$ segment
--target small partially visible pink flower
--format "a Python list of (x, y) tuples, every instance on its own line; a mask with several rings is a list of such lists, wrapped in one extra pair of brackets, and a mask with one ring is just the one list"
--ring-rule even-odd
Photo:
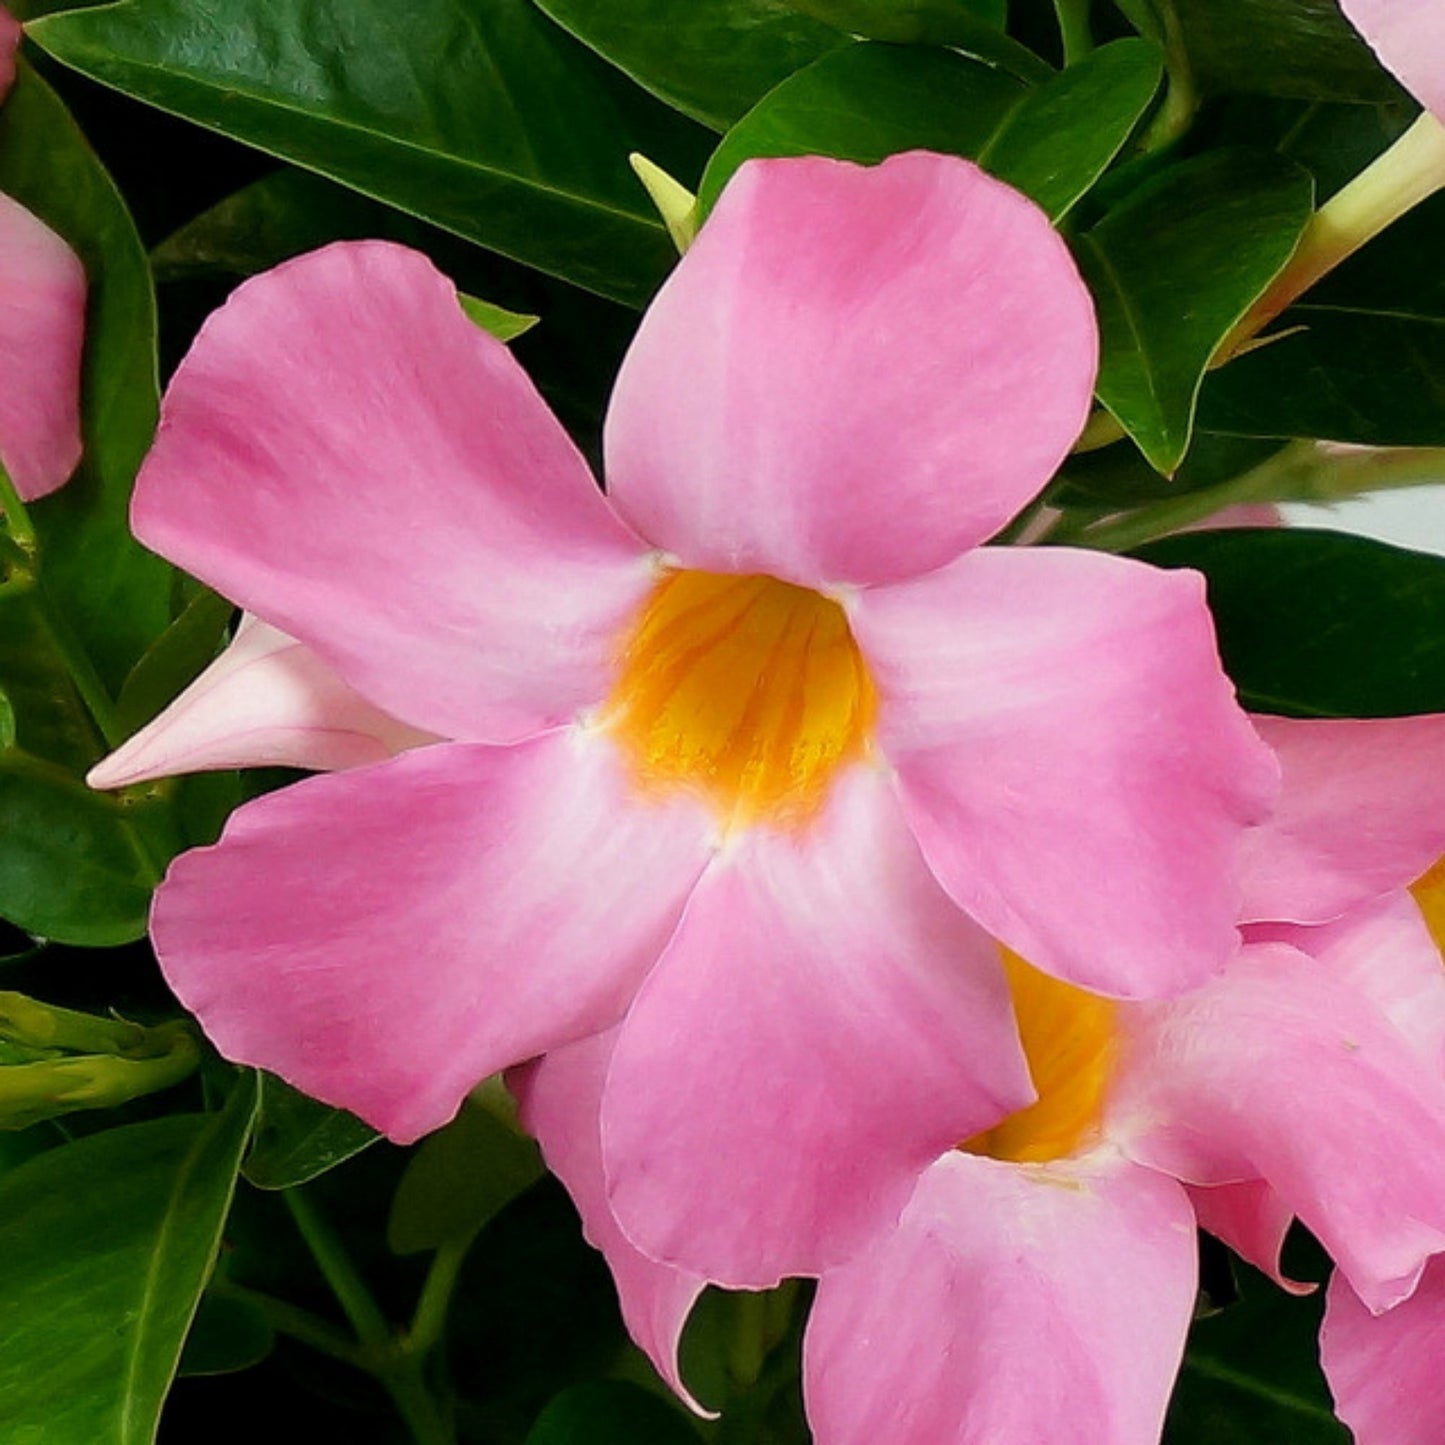
[[(1038, 1102), (928, 1167), (898, 1223), (821, 1280), (805, 1340), (805, 1390), (818, 1445), (989, 1445), (996, 1441), (1048, 1440), (1051, 1445), (1156, 1445), (1194, 1302), (1196, 1217), (1277, 1275), (1279, 1242), (1298, 1215), (1335, 1256), (1346, 1287), (1375, 1311), (1399, 1305), (1445, 1240), (1445, 974), (1416, 910), (1413, 931), (1397, 893), (1422, 851), (1445, 844), (1437, 786), (1445, 717), (1358, 723), (1262, 721), (1284, 760), (1285, 797), (1275, 821), (1260, 830), (1262, 850), (1274, 835), (1290, 858), (1256, 892), (1295, 916), (1343, 906), (1349, 915), (1317, 929), (1277, 925), (1314, 952), (1271, 941), (1250, 942), (1223, 976), (1172, 1002), (1119, 1003), (1088, 995), (1011, 959), (1007, 966)], [(595, 1136), (608, 1041), (593, 1040), (546, 1057), (511, 1076), (523, 1113), (612, 1265), (634, 1335), (676, 1387), (676, 1341), (701, 1280), (641, 1258), (611, 1220)], [(1320, 798), (1323, 752), (1334, 734), (1339, 775)], [(1365, 795), (1378, 788), (1380, 829), (1361, 828)], [(1309, 857), (1328, 865), (1323, 886), (1306, 886)], [(1359, 867), (1353, 889), (1343, 879), (1350, 849)]]
[(1377, 54), (1383, 65), (1438, 118), (1445, 119), (1445, 6), (1438, 0), (1340, 0), (1342, 11)]
[[(0, 460), (23, 501), (34, 500), (60, 487), (73, 472), (81, 454), (79, 393), (86, 283), (82, 264), (63, 240), (17, 202), (0, 193)], [(0, 4), (0, 103), (14, 82), (21, 28)]]
[(870, 170), (814, 158), (745, 166), (641, 325), (608, 413), (608, 499), (504, 348), (463, 318), (451, 288), (419, 256), (385, 244), (337, 245), (246, 284), (207, 325), (173, 383), (133, 509), (138, 535), (307, 647), (355, 698), (443, 741), (270, 795), (235, 814), (219, 846), (181, 858), (157, 896), (153, 934), (170, 981), (221, 1047), (407, 1139), (443, 1121), (482, 1075), (622, 1022), (609, 1067), (603, 1140), (614, 1210), (653, 1252), (743, 1286), (828, 1266), (897, 1211), (925, 1161), (1029, 1096), (990, 932), (1026, 947), (1042, 966), (1125, 995), (1176, 991), (1218, 970), (1232, 946), (1238, 841), (1273, 793), (1274, 763), (1249, 730), (1219, 668), (1199, 578), (1087, 553), (979, 548), (1049, 476), (1086, 416), (1097, 348), (1089, 300), (1065, 249), (1035, 206), (963, 161), (914, 153)]

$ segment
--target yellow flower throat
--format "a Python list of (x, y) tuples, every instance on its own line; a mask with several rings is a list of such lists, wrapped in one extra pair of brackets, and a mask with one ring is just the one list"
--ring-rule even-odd
[(621, 647), (619, 676), (600, 718), (626, 753), (642, 786), (655, 789), (690, 788), (708, 799), (728, 827), (764, 821), (783, 827), (807, 821), (817, 811), (838, 768), (865, 755), (877, 707), (875, 689), (840, 605), (819, 593), (765, 576), (738, 576), (680, 569), (663, 577)]

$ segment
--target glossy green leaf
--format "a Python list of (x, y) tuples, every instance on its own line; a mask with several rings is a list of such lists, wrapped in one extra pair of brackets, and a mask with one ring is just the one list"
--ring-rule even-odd
[(311, 1099), (273, 1075), (262, 1075), (254, 1146), (244, 1162), (243, 1173), (252, 1185), (271, 1190), (290, 1188), (304, 1183), (334, 1168), (378, 1140), (379, 1134), (353, 1115)]
[(12, 709), (17, 745), (35, 755), (56, 763), (79, 776), (105, 752), (103, 740), (77, 692), (56, 645), (46, 612), (39, 606), (33, 589), (0, 595), (0, 676)]
[(609, 1381), (596, 1381), (569, 1387), (550, 1402), (526, 1437), (525, 1445), (698, 1445), (699, 1436), (675, 1406), (635, 1385)]
[(224, 1111), (214, 1116), (179, 1116), (113, 1129), (52, 1150), (0, 1176), (0, 1308), (0, 1400), (4, 1401), (5, 1445), (150, 1445), (193, 1313), (214, 1260), (256, 1103), (250, 1083), (238, 1087)]
[(30, 515), (41, 537), (44, 579), (48, 597), (87, 650), (102, 679), (113, 688), (169, 619), (173, 570), (130, 538), (127, 508), (136, 470), (152, 438), (158, 403), (154, 299), (146, 256), (121, 197), (63, 105), (42, 79), (22, 63), (18, 81), (0, 114), (0, 189), (30, 208), (70, 243), (83, 260), (90, 283), (83, 398), (86, 452), (78, 473), (59, 491), (32, 506)]
[(1318, 1362), (1317, 1341), (1324, 1294), (1302, 1298), (1289, 1295), (1253, 1271), (1239, 1265), (1243, 1288), (1242, 1298), (1194, 1324), (1164, 1433), (1164, 1445), (1221, 1445), (1225, 1442), (1268, 1442), (1272, 1445), (1348, 1445), (1350, 1434), (1333, 1415), (1329, 1393)]
[(125, 680), (116, 703), (123, 729), (129, 734), (147, 723), (212, 661), (235, 610), (234, 604), (208, 589), (201, 590), (141, 658)]
[(1308, 172), (1281, 157), (1264, 152), (1219, 151), (1191, 160), (1156, 177), (1078, 241), (1077, 255), (1098, 307), (1102, 350), (1097, 392), (1158, 471), (1171, 474), (1187, 451), (1200, 384), (1219, 344), (1287, 262), (1311, 213), (1313, 188)]
[(514, 258), (632, 304), (644, 301), (675, 259), (667, 236), (627, 166), (627, 153), (637, 149), (684, 173), (698, 155), (700, 131), (662, 107), (554, 26), (526, 0), (353, 0), (342, 6), (327, 0), (213, 0), (200, 12), (190, 0), (126, 0), (119, 4), (48, 17), (30, 27), (31, 37), (61, 60), (121, 90), (337, 180)]
[(1445, 711), (1445, 560), (1346, 534), (1290, 528), (1210, 532), (1168, 538), (1140, 549), (1136, 555), (1161, 566), (1198, 568), (1206, 577), (1224, 663), (1247, 708), (1261, 712), (1320, 717), (1370, 717)]
[(463, 310), (474, 323), (498, 339), (507, 342), (525, 333), (538, 323), (539, 317), (515, 313), (502, 307), (465, 293), (459, 293), (459, 300)]
[(160, 873), (157, 861), (146, 854), (146, 841), (123, 807), (106, 795), (94, 793), (62, 768), (12, 749), (0, 757), (0, 916), (36, 935), (67, 943), (109, 947), (144, 935), (151, 890)]
[(183, 1376), (227, 1374), (248, 1369), (267, 1357), (275, 1345), (275, 1333), (265, 1314), (251, 1301), (222, 1293), (208, 1292), (202, 1299), (185, 1342), (178, 1373)]
[(860, 43), (832, 53), (780, 85), (726, 135), (709, 162), (698, 193), (701, 207), (710, 208), (728, 179), (744, 161), (753, 157), (819, 154), (872, 164), (891, 154), (917, 148), (974, 157), (989, 143), (1026, 91), (1022, 83), (978, 62), (945, 51)]
[(1398, 96), (1398, 89), (1342, 14), (1337, 0), (1146, 0), (1158, 12), (1168, 6), (1176, 20), (1196, 80), (1208, 90), (1249, 91), (1327, 101), (1386, 101)]
[(590, 0), (536, 0), (540, 7), (564, 28), (668, 104), (717, 130), (725, 130), (773, 87), (826, 52), (848, 42), (838, 30), (804, 16), (780, 0)]
[(1083, 60), (1027, 92), (977, 158), (985, 168), (1033, 198), (1057, 220), (1094, 184), (1122, 147), (1157, 92), (1163, 66), (1156, 49), (1146, 41), (1125, 39), (1100, 47)]
[(728, 178), (746, 158), (762, 155), (823, 154), (871, 164), (900, 151), (918, 148), (966, 156), (1028, 193), (1055, 217), (1061, 216), (1092, 185), (1121, 147), (1158, 86), (1159, 65), (1153, 48), (1143, 41), (1123, 41), (1102, 48), (1086, 61), (1034, 89), (994, 69), (950, 52), (863, 43), (827, 56), (779, 87), (726, 136), (709, 163), (699, 192), (702, 206), (710, 207)]
[(1445, 445), (1445, 275), (1437, 260), (1445, 243), (1445, 196), (1437, 196), (1398, 222), (1309, 293), (1306, 303), (1286, 311), (1277, 328), (1296, 333), (1237, 359), (1211, 378), (1201, 398), (1201, 425), (1232, 435), (1320, 438), (1371, 445)]
[(427, 1138), (413, 1157), (397, 1189), (387, 1226), (388, 1245), (400, 1255), (436, 1248), (447, 1241), (466, 1237), (480, 1228), (545, 1172), (538, 1148), (533, 1141), (510, 1128), (485, 1109), (467, 1103), (452, 1123)]

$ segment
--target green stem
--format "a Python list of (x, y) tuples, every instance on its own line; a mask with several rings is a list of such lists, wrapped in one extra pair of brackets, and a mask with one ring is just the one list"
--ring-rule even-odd
[(283, 1191), (283, 1198), (303, 1239), (361, 1343), (371, 1347), (388, 1346), (393, 1343), (393, 1332), (341, 1241), (327, 1220), (298, 1187)]
[(329, 1357), (356, 1368), (370, 1370), (370, 1365), (366, 1354), (358, 1345), (328, 1323), (310, 1312), (267, 1294), (218, 1277), (211, 1285), (211, 1293), (254, 1306), (277, 1332), (288, 1336)]
[(433, 1256), (407, 1336), (408, 1350), (422, 1358), (439, 1344), (444, 1334), (447, 1315), (461, 1266), (475, 1237), (474, 1230), (455, 1239), (444, 1242)]
[(1090, 24), (1091, 0), (1053, 0), (1060, 33), (1065, 66), (1073, 65), (1092, 53), (1093, 42)]
[(1349, 256), (1414, 207), (1445, 186), (1445, 126), (1427, 111), (1388, 149), (1320, 208), (1308, 225), (1290, 262), (1221, 346), (1215, 365), (1235, 354), (1265, 326)]
[(11, 536), (27, 555), (33, 558), (38, 548), (38, 538), (25, 506), (4, 466), (0, 463), (0, 513)]
[(1147, 154), (1165, 149), (1183, 137), (1193, 122), (1201, 100), (1180, 26), (1172, 5), (1162, 6), (1155, 34), (1163, 49), (1167, 74), (1167, 87), (1164, 101), (1141, 137), (1140, 149)]

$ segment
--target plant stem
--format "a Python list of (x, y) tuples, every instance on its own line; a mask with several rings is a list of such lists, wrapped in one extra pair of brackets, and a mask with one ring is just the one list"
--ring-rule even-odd
[(267, 1294), (222, 1278), (216, 1278), (210, 1288), (214, 1294), (249, 1304), (261, 1312), (274, 1330), (288, 1336), (329, 1357), (363, 1370), (369, 1370), (366, 1354), (358, 1345), (328, 1323), (310, 1312)]
[(351, 1260), (343, 1244), (329, 1223), (298, 1187), (283, 1191), (283, 1198), (308, 1248), (361, 1343), (368, 1346), (387, 1346), (393, 1342), (393, 1333), (376, 1302)]
[(473, 1231), (441, 1244), (433, 1256), (407, 1336), (408, 1350), (422, 1358), (439, 1344), (444, 1334), (447, 1314), (462, 1264), (475, 1237)]
[(1065, 66), (1073, 65), (1090, 54), (1094, 46), (1090, 25), (1090, 0), (1054, 0), (1054, 6), (1058, 22)]
[(1309, 223), (1290, 262), (1222, 344), (1215, 365), (1237, 353), (1242, 346), (1334, 268), (1395, 221), (1445, 185), (1445, 125), (1425, 111), (1395, 143), (1322, 206)]

